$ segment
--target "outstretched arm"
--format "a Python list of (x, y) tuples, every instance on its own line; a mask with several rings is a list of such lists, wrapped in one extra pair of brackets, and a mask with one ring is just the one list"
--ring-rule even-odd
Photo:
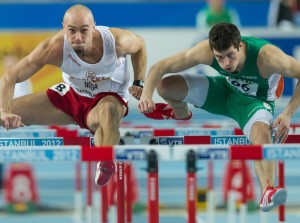
[(164, 75), (170, 73), (174, 73), (182, 71), (192, 67), (199, 64), (205, 64), (209, 65), (212, 63), (214, 56), (208, 44), (208, 40), (204, 40), (192, 48), (186, 50), (164, 59), (158, 62), (151, 67), (147, 76), (146, 79), (144, 88), (139, 105), (140, 112), (151, 112), (155, 109), (155, 105), (152, 98), (154, 91)]
[(27, 56), (22, 59), (12, 68), (5, 72), (2, 76), (0, 80), (0, 111), (1, 119), (4, 123), (6, 129), (21, 127), (25, 125), (21, 122), (21, 118), (17, 115), (11, 113), (12, 107), (12, 102), (15, 86), (15, 84), (24, 81), (28, 79), (38, 71), (46, 64), (52, 62), (55, 64), (50, 58), (55, 58), (55, 55), (51, 56), (51, 53), (53, 49), (53, 46), (51, 46), (51, 39), (42, 42)]

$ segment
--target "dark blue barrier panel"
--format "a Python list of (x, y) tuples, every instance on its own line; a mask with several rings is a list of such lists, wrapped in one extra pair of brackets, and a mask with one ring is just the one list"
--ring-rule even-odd
[[(89, 3), (85, 4), (94, 12), (95, 19), (98, 25), (103, 25), (119, 27), (194, 27), (197, 12), (204, 6), (204, 2), (183, 2), (166, 2), (160, 3), (156, 2), (152, 3), (133, 2), (129, 3)], [(29, 28), (40, 29), (57, 29), (61, 27), (61, 23), (65, 10), (74, 4), (66, 3), (32, 4), (24, 4), (16, 3), (14, 4), (0, 4), (0, 28), (9, 29), (25, 29)], [(267, 17), (269, 4), (269, 0), (253, 1), (233, 1), (228, 3), (228, 5), (234, 7), (240, 15), (242, 26), (265, 26), (267, 23)]]

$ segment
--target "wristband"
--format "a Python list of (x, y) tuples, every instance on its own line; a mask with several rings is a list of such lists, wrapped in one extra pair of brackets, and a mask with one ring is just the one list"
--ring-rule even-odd
[(143, 88), (144, 86), (144, 81), (142, 80), (134, 80), (133, 83), (133, 85)]

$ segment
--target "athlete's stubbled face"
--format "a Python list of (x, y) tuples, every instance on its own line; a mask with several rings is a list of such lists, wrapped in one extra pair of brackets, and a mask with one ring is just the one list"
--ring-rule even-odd
[(217, 61), (221, 68), (227, 71), (228, 72), (233, 73), (237, 71), (237, 68), (239, 64), (240, 56), (239, 51), (236, 47), (235, 49), (233, 46), (227, 50), (220, 52), (213, 50), (213, 52)]
[(92, 33), (93, 29), (86, 25), (81, 26), (83, 27), (77, 27), (69, 25), (67, 29), (67, 38), (69, 42), (72, 46), (75, 51), (78, 52), (83, 52), (86, 47), (87, 46), (91, 44), (92, 40)]
[(93, 20), (88, 17), (82, 17), (78, 16), (78, 17), (74, 16), (70, 16), (64, 23), (64, 27), (66, 31), (66, 36), (69, 42), (77, 53), (83, 53), (86, 48), (92, 44), (93, 34), (93, 33), (95, 26)]

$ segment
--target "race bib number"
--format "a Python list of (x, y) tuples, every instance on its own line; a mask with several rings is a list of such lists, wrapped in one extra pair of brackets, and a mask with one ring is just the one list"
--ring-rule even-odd
[(227, 78), (227, 79), (231, 85), (241, 92), (242, 92), (248, 95), (256, 96), (258, 88), (258, 84), (254, 82), (244, 80), (236, 79), (228, 77)]
[(64, 83), (60, 83), (56, 85), (55, 85), (49, 88), (55, 91), (61, 95), (62, 96), (66, 94), (69, 90), (70, 89), (69, 85), (68, 85)]

